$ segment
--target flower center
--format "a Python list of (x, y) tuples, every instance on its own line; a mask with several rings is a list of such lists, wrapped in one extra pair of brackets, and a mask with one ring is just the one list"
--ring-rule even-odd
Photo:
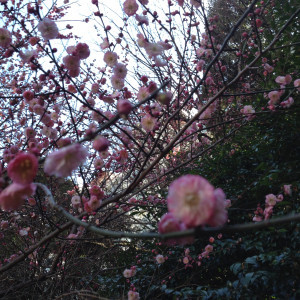
[(199, 201), (199, 198), (197, 194), (195, 193), (188, 193), (185, 198), (185, 203), (190, 206), (196, 206)]

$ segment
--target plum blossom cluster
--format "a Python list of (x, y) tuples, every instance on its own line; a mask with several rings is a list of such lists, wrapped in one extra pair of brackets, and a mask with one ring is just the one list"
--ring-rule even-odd
[(115, 63), (113, 67), (113, 74), (111, 78), (111, 82), (114, 89), (119, 90), (120, 90), (124, 87), (125, 83), (125, 78), (127, 74), (127, 69), (125, 65), (121, 63)]
[[(177, 179), (170, 185), (167, 200), (169, 213), (165, 214), (161, 219), (159, 223), (159, 233), (165, 233), (184, 230), (188, 228), (193, 228), (197, 226), (202, 226), (207, 225), (214, 226), (221, 226), (225, 224), (227, 220), (227, 212), (226, 208), (230, 206), (230, 200), (226, 201), (226, 197), (222, 189), (218, 188), (216, 189), (204, 178), (198, 175), (186, 175)], [(184, 239), (168, 240), (167, 243), (171, 244), (188, 242), (185, 237)]]
[[(283, 108), (287, 108), (291, 107), (294, 103), (294, 99), (292, 97), (288, 97), (285, 101), (280, 102), (281, 97), (284, 95), (286, 86), (290, 84), (292, 82), (292, 78), (290, 74), (285, 75), (287, 76), (277, 76), (275, 80), (276, 83), (280, 85), (280, 90), (276, 90), (269, 92), (267, 96), (269, 99), (268, 104), (268, 108), (271, 110), (275, 110), (276, 106), (280, 105)], [(294, 86), (298, 91), (299, 89), (300, 83), (300, 79), (296, 79), (294, 82)]]
[(193, 265), (201, 266), (203, 258), (209, 258), (209, 256), (213, 251), (214, 248), (212, 244), (214, 243), (215, 239), (212, 237), (210, 237), (209, 240), (209, 244), (206, 245), (200, 254), (197, 254), (196, 257), (192, 255), (190, 249), (188, 248), (184, 249), (184, 251), (183, 258), (178, 260), (181, 262), (185, 265), (185, 269), (190, 268), (188, 267), (193, 267)]
[(133, 266), (129, 269), (125, 269), (123, 273), (123, 276), (126, 278), (130, 278), (136, 275), (136, 266)]
[[(267, 194), (265, 200), (265, 209), (262, 209), (262, 208), (259, 203), (255, 212), (254, 211), (255, 215), (253, 218), (253, 222), (257, 222), (270, 219), (273, 213), (273, 209), (275, 205), (283, 200), (283, 196), (284, 195), (280, 194), (277, 196), (276, 196), (273, 194)], [(288, 185), (284, 187), (285, 191), (285, 192), (290, 193), (290, 184), (288, 187)]]
[(94, 184), (89, 188), (89, 192), (90, 196), (89, 198), (84, 196), (80, 197), (80, 196), (75, 194), (76, 192), (75, 190), (67, 191), (68, 195), (72, 196), (71, 200), (71, 204), (74, 209), (78, 209), (79, 213), (83, 211), (83, 208), (85, 212), (90, 213), (94, 212), (101, 206), (102, 200), (104, 196), (104, 193), (100, 187)]
[(249, 120), (249, 121), (253, 119), (255, 116), (255, 112), (254, 108), (250, 105), (248, 105), (244, 106), (241, 110), (241, 113), (247, 116), (247, 120)]
[(139, 300), (140, 298), (139, 293), (135, 291), (131, 290), (128, 292), (128, 300)]
[(142, 48), (144, 48), (149, 57), (150, 58), (154, 60), (154, 65), (158, 67), (163, 67), (167, 65), (167, 61), (166, 60), (162, 58), (165, 50), (168, 50), (172, 48), (172, 46), (169, 42), (168, 40), (162, 41), (156, 42), (158, 43), (150, 42), (140, 33), (137, 36), (138, 40), (137, 41), (138, 45)]
[(89, 57), (90, 53), (89, 46), (85, 43), (79, 43), (75, 46), (68, 46), (67, 51), (68, 55), (63, 58), (63, 62), (71, 77), (76, 77), (79, 75), (80, 71), (80, 64), (81, 60), (87, 59)]
[(38, 167), (38, 162), (36, 156), (30, 153), (19, 152), (8, 164), (7, 171), (9, 176), (13, 182), (0, 193), (0, 205), (1, 209), (7, 211), (16, 210), (23, 204), (25, 199), (31, 195), (35, 193), (36, 185), (32, 183), (37, 173)]

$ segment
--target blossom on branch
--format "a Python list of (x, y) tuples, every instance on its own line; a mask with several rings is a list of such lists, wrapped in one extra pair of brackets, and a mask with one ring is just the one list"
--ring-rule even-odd
[(136, 0), (126, 0), (123, 5), (124, 12), (129, 16), (133, 16), (137, 11), (139, 7), (137, 3), (136, 4)]
[(42, 37), (46, 40), (55, 39), (58, 35), (59, 32), (56, 23), (52, 20), (48, 18), (44, 18), (38, 25), (38, 29), (41, 33)]
[(110, 67), (112, 67), (117, 63), (118, 57), (116, 53), (111, 51), (109, 51), (104, 54), (104, 58), (103, 59), (106, 64)]
[(148, 132), (149, 132), (153, 130), (156, 124), (156, 119), (151, 116), (151, 115), (148, 114), (144, 116), (141, 121), (142, 128)]
[(186, 175), (177, 179), (170, 185), (167, 199), (168, 205), (168, 210), (188, 227), (193, 227), (207, 224), (214, 215), (216, 207), (216, 199), (213, 186), (203, 177), (196, 175)]
[(71, 145), (70, 145), (60, 149), (50, 154), (46, 159), (44, 167), (44, 171), (49, 175), (54, 175), (60, 177), (66, 177), (71, 175), (72, 171), (76, 169), (80, 164), (84, 162), (88, 155), (88, 150), (80, 144), (76, 143)]

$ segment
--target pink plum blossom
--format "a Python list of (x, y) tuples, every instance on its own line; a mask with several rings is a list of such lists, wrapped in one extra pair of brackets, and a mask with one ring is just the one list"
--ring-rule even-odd
[(69, 45), (66, 49), (66, 52), (71, 55), (75, 52), (76, 48), (76, 46), (74, 45), (70, 46)]
[(125, 278), (129, 278), (134, 276), (136, 274), (136, 270), (134, 266), (134, 269), (133, 267), (130, 269), (126, 269), (123, 271), (123, 275)]
[(137, 3), (136, 4), (136, 0), (126, 0), (123, 5), (124, 12), (129, 16), (133, 16), (137, 11), (139, 7)]
[(268, 194), (267, 196), (266, 194), (266, 199), (265, 201), (268, 206), (275, 206), (277, 202), (278, 201), (276, 196), (273, 194)]
[(140, 299), (139, 294), (138, 292), (133, 291), (129, 291), (128, 294), (128, 300), (138, 300)]
[(151, 115), (148, 114), (144, 116), (141, 121), (141, 125), (144, 130), (148, 132), (152, 131), (154, 128), (156, 124), (156, 119), (151, 116)]
[(280, 104), (283, 108), (287, 108), (291, 107), (294, 103), (294, 99), (291, 97), (290, 97), (286, 100), (281, 102)]
[(213, 251), (213, 246), (212, 245), (208, 245), (205, 247), (205, 251), (209, 253)]
[(241, 108), (241, 112), (244, 114), (251, 114), (255, 113), (255, 111), (251, 105), (246, 105), (242, 110)]
[(73, 208), (79, 208), (81, 205), (81, 200), (80, 196), (76, 195), (74, 195), (71, 200), (71, 201)]
[(163, 255), (158, 254), (155, 259), (156, 259), (157, 263), (160, 264), (164, 263), (165, 261), (165, 259)]
[(96, 158), (94, 162), (94, 166), (96, 170), (101, 170), (101, 169), (104, 165), (103, 159), (101, 158)]
[(137, 95), (137, 99), (140, 101), (141, 101), (148, 97), (149, 95), (149, 93), (147, 87), (142, 86), (142, 87), (139, 88), (139, 91)]
[(241, 109), (241, 113), (242, 113), (246, 115), (248, 115), (247, 120), (249, 120), (249, 121), (253, 119), (256, 116), (254, 115), (255, 111), (254, 109), (251, 105), (247, 105), (242, 108), (244, 109)]
[(287, 185), (284, 185), (283, 187), (285, 196), (286, 195), (287, 195), (291, 196), (292, 192), (291, 188), (291, 184)]
[(216, 198), (214, 192), (214, 187), (203, 177), (196, 175), (184, 175), (172, 182), (169, 188), (168, 197), (167, 196), (168, 210), (188, 227), (195, 227), (195, 226), (207, 224), (212, 216), (213, 216), (216, 205)]
[(289, 74), (285, 76), (278, 76), (275, 80), (275, 82), (281, 85), (286, 85), (290, 83), (292, 80), (292, 78)]
[(55, 39), (58, 35), (59, 32), (56, 23), (52, 20), (48, 18), (44, 18), (38, 25), (38, 29), (41, 33), (42, 37), (46, 40)]
[(120, 149), (118, 156), (116, 158), (116, 162), (117, 160), (120, 164), (124, 164), (127, 161), (128, 157), (128, 153), (126, 149), (122, 149), (121, 151)]
[(121, 90), (124, 86), (124, 79), (121, 78), (115, 75), (114, 74), (111, 78), (111, 83), (114, 89)]
[(297, 88), (298, 91), (300, 91), (300, 79), (296, 79), (294, 82), (294, 87)]
[(109, 51), (104, 54), (104, 62), (110, 67), (112, 67), (117, 63), (118, 57), (116, 53), (111, 51)]
[(280, 92), (276, 91), (272, 91), (268, 93), (268, 96), (270, 100), (269, 103), (270, 101), (269, 105), (271, 105), (272, 103), (272, 105), (276, 104), (279, 100), (281, 95)]
[(26, 90), (25, 92), (24, 90), (23, 96), (25, 100), (25, 101), (29, 102), (29, 101), (33, 100), (34, 96), (34, 92), (30, 90)]
[(196, 50), (196, 55), (199, 57), (203, 56), (205, 53), (205, 49), (201, 47)]
[(189, 262), (189, 258), (188, 257), (184, 257), (183, 259), (183, 263), (186, 264), (190, 263)]
[(100, 187), (96, 185), (93, 185), (89, 190), (90, 194), (97, 197), (98, 199), (102, 199), (104, 197), (104, 193)]
[(28, 204), (31, 206), (35, 206), (36, 204), (36, 200), (35, 199), (31, 197), (32, 198), (28, 198)]
[(69, 72), (69, 76), (71, 77), (75, 77), (79, 76), (80, 72), (80, 68), (73, 68), (75, 69), (70, 69)]
[(196, 70), (199, 72), (203, 70), (203, 67), (205, 63), (205, 61), (201, 59), (201, 60), (198, 61), (196, 66)]
[(144, 36), (142, 35), (144, 34), (137, 34), (137, 39), (138, 37), (137, 41), (137, 45), (138, 43), (139, 47), (144, 48), (148, 43)]
[(145, 45), (145, 49), (147, 53), (150, 57), (154, 57), (154, 58), (159, 55), (161, 55), (164, 49), (160, 44), (156, 43), (148, 43)]
[(32, 183), (25, 185), (17, 183), (13, 183), (6, 187), (0, 194), (0, 206), (2, 210), (6, 211), (17, 210), (23, 203), (24, 205), (24, 200), (29, 196), (35, 193), (36, 187), (37, 186)]
[(28, 228), (31, 229), (29, 227), (27, 228), (23, 228), (19, 230), (19, 235), (23, 237), (23, 236), (27, 236), (28, 234), (28, 230), (29, 232)]
[(8, 48), (10, 45), (12, 41), (11, 34), (8, 30), (4, 28), (0, 28), (0, 47), (4, 48)]
[(277, 197), (277, 202), (279, 202), (283, 201), (284, 198), (282, 194), (279, 194)]
[(264, 68), (268, 73), (272, 73), (274, 69), (274, 68), (267, 63), (264, 64)]
[(86, 212), (90, 213), (94, 211), (100, 207), (101, 206), (101, 202), (102, 202), (97, 196), (93, 195), (90, 198), (90, 200), (84, 204), (84, 208)]
[(63, 60), (65, 67), (69, 70), (77, 70), (80, 66), (80, 60), (78, 56), (70, 55), (68, 55), (64, 57)]
[(16, 183), (26, 185), (31, 183), (35, 177), (37, 173), (38, 167), (38, 163), (37, 158), (33, 154), (27, 153), (20, 153), (16, 155), (16, 156), (13, 160), (9, 162), (7, 170), (8, 172), (9, 177)]
[(85, 59), (89, 57), (90, 53), (89, 46), (85, 43), (78, 43), (76, 46), (75, 50), (73, 54), (74, 55), (79, 57), (79, 59)]
[(104, 38), (102, 43), (100, 45), (101, 49), (103, 50), (109, 47), (109, 43), (107, 38)]
[(157, 94), (156, 99), (158, 102), (164, 105), (168, 105), (171, 101), (173, 96), (172, 92), (169, 91), (165, 93), (162, 92)]
[(75, 143), (60, 149), (48, 155), (45, 161), (44, 168), (45, 173), (49, 175), (54, 175), (60, 177), (66, 177), (71, 175), (72, 171), (76, 169), (79, 165), (85, 161), (88, 155), (88, 150), (83, 146), (81, 144)]
[(265, 220), (268, 220), (271, 216), (273, 213), (273, 206), (269, 206), (267, 207), (266, 207), (263, 213), (264, 215)]
[(123, 79), (125, 78), (127, 73), (127, 69), (125, 65), (121, 63), (116, 63), (113, 68), (113, 70), (114, 76), (119, 77), (117, 78)]

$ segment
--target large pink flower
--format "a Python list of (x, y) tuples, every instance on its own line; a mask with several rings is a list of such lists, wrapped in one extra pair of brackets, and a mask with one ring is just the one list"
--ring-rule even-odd
[(124, 11), (128, 16), (133, 16), (137, 11), (139, 7), (137, 3), (136, 4), (136, 0), (126, 0), (123, 5)]
[(90, 52), (89, 47), (86, 43), (79, 43), (76, 45), (75, 52), (74, 54), (80, 58), (81, 59), (85, 59), (89, 57), (90, 56)]
[(54, 152), (49, 155), (46, 159), (44, 167), (44, 171), (49, 175), (55, 175), (59, 177), (66, 177), (71, 175), (72, 171), (76, 169), (81, 163), (83, 163), (88, 155), (88, 151), (85, 147), (80, 144), (76, 143), (65, 147)]
[(141, 123), (142, 128), (148, 132), (152, 131), (154, 128), (156, 124), (156, 119), (154, 118), (149, 114), (146, 115), (142, 118)]
[(104, 61), (108, 66), (112, 67), (117, 63), (118, 57), (116, 53), (111, 51), (109, 51), (104, 54)]
[(16, 183), (23, 184), (23, 185), (30, 184), (33, 180), (36, 175), (38, 168), (38, 163), (37, 159), (34, 155), (27, 153), (19, 153), (13, 160), (9, 162), (8, 167), (8, 174), (11, 179)]
[(16, 183), (12, 183), (0, 193), (0, 206), (2, 210), (6, 211), (15, 210), (19, 208), (24, 202), (25, 199), (29, 196), (35, 193), (36, 187), (33, 183), (26, 185)]
[(52, 20), (48, 18), (44, 18), (38, 25), (38, 29), (41, 33), (42, 37), (46, 40), (55, 39), (58, 35), (59, 32), (56, 23)]
[(168, 204), (168, 210), (188, 227), (193, 227), (206, 224), (214, 213), (216, 202), (214, 191), (214, 187), (203, 177), (196, 175), (185, 175), (175, 180), (170, 186), (167, 200)]

